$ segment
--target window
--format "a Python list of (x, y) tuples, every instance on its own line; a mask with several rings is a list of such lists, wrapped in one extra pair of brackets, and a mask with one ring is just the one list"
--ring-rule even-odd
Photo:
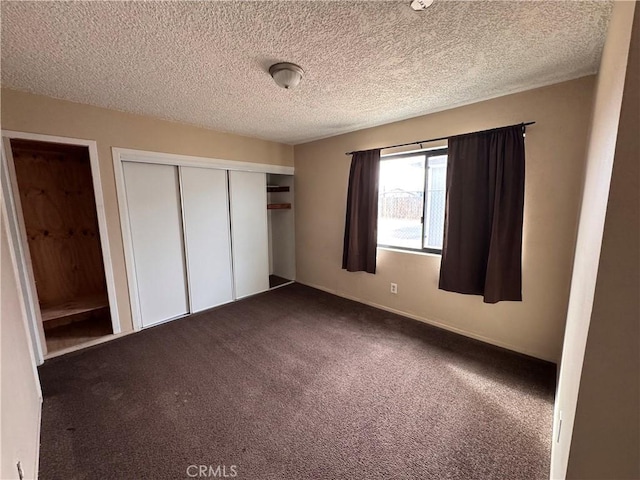
[(437, 253), (441, 253), (443, 240), (446, 182), (447, 148), (408, 154), (386, 156), (381, 159), (380, 166), (378, 228), (378, 245), (402, 249)]

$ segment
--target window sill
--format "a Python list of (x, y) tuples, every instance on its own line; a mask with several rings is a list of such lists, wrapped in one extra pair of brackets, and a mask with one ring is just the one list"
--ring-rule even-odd
[(384, 246), (379, 246), (378, 244), (377, 249), (394, 252), (400, 253), (417, 255), (424, 256), (441, 257), (441, 253), (436, 253), (419, 251), (415, 250), (407, 250), (403, 249)]

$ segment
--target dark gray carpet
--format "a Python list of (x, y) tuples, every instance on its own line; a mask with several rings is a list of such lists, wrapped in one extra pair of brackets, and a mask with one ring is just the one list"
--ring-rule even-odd
[(272, 288), (291, 282), (291, 280), (275, 275), (269, 275), (269, 287)]
[(46, 362), (40, 371), (44, 395), (40, 479), (186, 479), (202, 465), (206, 474), (247, 479), (548, 479), (555, 366), (516, 354), (303, 286), (295, 284)]

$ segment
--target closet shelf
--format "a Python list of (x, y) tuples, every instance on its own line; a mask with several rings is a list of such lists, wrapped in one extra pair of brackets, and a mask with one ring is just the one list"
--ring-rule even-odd
[(101, 296), (92, 296), (66, 302), (61, 304), (44, 306), (41, 307), (41, 313), (42, 321), (45, 322), (51, 320), (59, 319), (73, 316), (78, 314), (85, 313), (104, 308), (109, 306), (108, 300), (105, 296), (99, 295)]
[(271, 210), (276, 209), (291, 209), (291, 203), (276, 203), (272, 204), (268, 204), (267, 206), (267, 209)]
[(290, 191), (290, 187), (288, 186), (267, 186), (267, 192), (271, 193), (274, 192), (288, 192)]

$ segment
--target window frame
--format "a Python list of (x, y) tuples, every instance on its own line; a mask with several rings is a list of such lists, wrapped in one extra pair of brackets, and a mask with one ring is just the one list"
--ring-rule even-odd
[[(408, 152), (394, 153), (386, 155), (382, 155), (380, 161), (391, 161), (396, 159), (400, 159), (420, 156), (424, 156), (424, 171), (423, 188), (422, 205), (421, 228), (421, 245), (424, 245), (425, 231), (425, 215), (427, 206), (426, 202), (427, 190), (429, 178), (429, 158), (438, 156), (447, 155), (448, 159), (448, 146), (436, 147), (429, 149)], [(441, 255), (443, 249), (426, 248), (428, 247), (416, 248), (390, 245), (377, 243), (377, 248), (382, 248), (417, 253), (423, 253)]]

